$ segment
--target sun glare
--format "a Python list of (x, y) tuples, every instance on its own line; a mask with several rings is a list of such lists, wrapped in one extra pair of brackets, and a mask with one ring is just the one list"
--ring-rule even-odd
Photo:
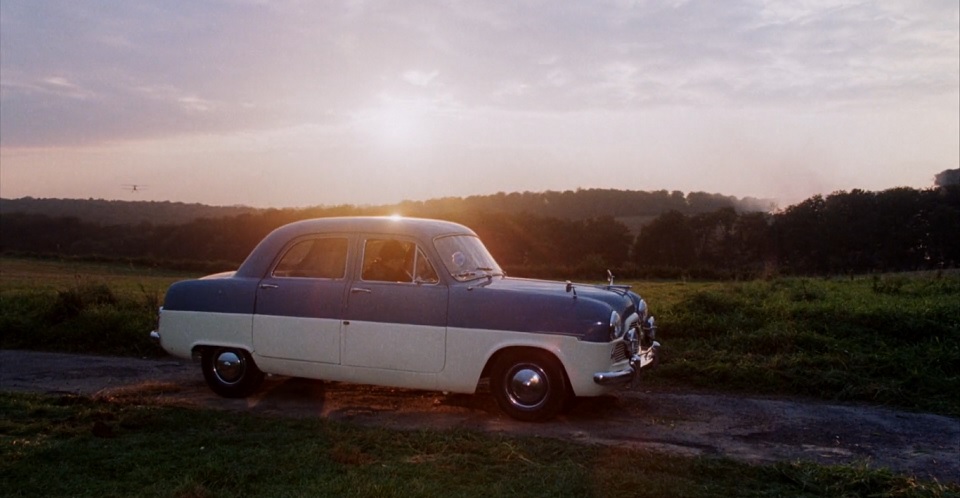
[(424, 120), (425, 110), (420, 102), (399, 100), (383, 99), (379, 106), (362, 110), (356, 114), (355, 123), (359, 130), (370, 136), (381, 145), (389, 147), (408, 147), (421, 145), (424, 139)]

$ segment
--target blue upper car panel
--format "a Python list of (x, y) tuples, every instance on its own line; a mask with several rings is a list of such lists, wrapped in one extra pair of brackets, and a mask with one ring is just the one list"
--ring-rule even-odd
[(609, 319), (611, 311), (615, 310), (624, 317), (633, 312), (633, 301), (625, 294), (587, 285), (576, 285), (576, 295), (573, 291), (567, 292), (565, 283), (509, 278), (502, 279), (494, 278), (486, 285), (460, 285), (451, 289), (449, 326), (454, 327), (570, 335), (586, 340), (604, 342), (609, 341)]
[(164, 309), (169, 310), (251, 314), (254, 308), (258, 280), (234, 277), (230, 278), (202, 279), (177, 282), (168, 289), (164, 302)]
[[(439, 282), (424, 285), (368, 282), (356, 279), (358, 273), (356, 236), (393, 235), (415, 240), (433, 258), (435, 267), (442, 267), (432, 243), (435, 238), (451, 235), (476, 235), (470, 229), (457, 224), (443, 221), (401, 218), (328, 218), (292, 223), (273, 231), (253, 251), (233, 276), (180, 282), (170, 287), (164, 303), (164, 309), (186, 311), (281, 315), (311, 318), (354, 320), (478, 329), (566, 335), (593, 342), (609, 342), (610, 315), (615, 310), (623, 319), (635, 311), (638, 299), (626, 290), (579, 284), (569, 288), (565, 283), (502, 277), (496, 274), (462, 282), (441, 271)], [(269, 275), (280, 253), (295, 239), (316, 234), (343, 234), (352, 239), (348, 273), (344, 279), (277, 278)]]

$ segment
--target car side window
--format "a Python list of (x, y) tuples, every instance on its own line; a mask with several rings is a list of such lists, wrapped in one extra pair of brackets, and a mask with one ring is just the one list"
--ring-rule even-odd
[(299, 241), (287, 250), (273, 272), (273, 276), (278, 277), (309, 278), (342, 279), (345, 274), (348, 242), (346, 238), (317, 238)]
[(434, 284), (439, 282), (439, 278), (437, 273), (433, 266), (426, 257), (422, 250), (418, 248), (415, 266), (416, 270), (415, 275), (415, 281), (419, 283), (430, 284)]
[(395, 239), (369, 239), (365, 242), (361, 279), (371, 281), (412, 282), (414, 271), (413, 263), (416, 248), (415, 244)]

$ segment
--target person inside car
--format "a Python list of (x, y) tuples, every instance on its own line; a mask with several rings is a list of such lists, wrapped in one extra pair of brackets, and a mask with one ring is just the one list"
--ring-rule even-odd
[(402, 243), (396, 240), (387, 240), (382, 244), (378, 253), (378, 257), (365, 269), (362, 276), (364, 280), (386, 281), (399, 282), (412, 282), (412, 277), (407, 257), (407, 250)]

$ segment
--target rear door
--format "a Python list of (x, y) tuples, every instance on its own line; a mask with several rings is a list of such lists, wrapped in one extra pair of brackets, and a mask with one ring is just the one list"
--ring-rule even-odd
[(346, 235), (334, 236), (314, 236), (297, 239), (286, 248), (269, 274), (260, 282), (253, 324), (253, 341), (256, 354), (268, 357), (336, 364), (340, 363), (341, 341), (340, 330), (346, 285), (346, 272), (350, 241)]

